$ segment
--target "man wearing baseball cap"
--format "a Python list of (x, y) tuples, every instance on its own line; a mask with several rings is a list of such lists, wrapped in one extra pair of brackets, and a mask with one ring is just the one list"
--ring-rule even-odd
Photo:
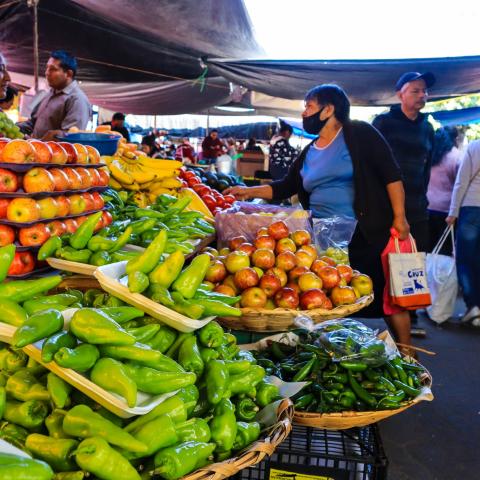
[[(421, 113), (428, 97), (428, 89), (435, 84), (435, 76), (431, 73), (407, 72), (400, 76), (395, 87), (400, 103), (392, 106), (388, 112), (380, 114), (374, 119), (373, 124), (382, 134), (388, 142), (399, 165), (402, 173), (405, 195), (406, 216), (419, 251), (427, 251), (429, 246), (429, 235), (427, 190), (430, 177), (431, 163), (431, 157), (434, 139), (434, 128), (429, 122), (426, 114)], [(425, 334), (419, 329), (413, 329), (418, 330), (418, 334)]]

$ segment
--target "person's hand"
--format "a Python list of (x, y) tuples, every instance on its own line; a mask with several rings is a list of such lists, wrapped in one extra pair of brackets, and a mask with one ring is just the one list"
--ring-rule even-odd
[(448, 225), (451, 226), (455, 224), (457, 217), (453, 216), (447, 216), (446, 220), (445, 220)]
[(64, 132), (61, 130), (50, 130), (43, 136), (41, 140), (45, 142), (50, 141), (55, 141), (57, 140), (57, 136), (60, 137), (64, 136)]
[(405, 240), (408, 236), (410, 232), (410, 228), (405, 216), (401, 216), (399, 217), (394, 217), (394, 219), (392, 227), (398, 232), (400, 241), (401, 240)]
[(238, 186), (234, 186), (228, 188), (222, 192), (224, 195), (229, 194), (234, 195), (237, 200), (246, 200), (250, 198), (250, 188), (248, 187)]

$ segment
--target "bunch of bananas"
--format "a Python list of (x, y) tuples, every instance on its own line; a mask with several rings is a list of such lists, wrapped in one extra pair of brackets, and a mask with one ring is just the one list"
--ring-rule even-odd
[(154, 202), (157, 196), (163, 193), (172, 195), (176, 195), (178, 190), (182, 185), (182, 181), (176, 176), (180, 173), (181, 162), (171, 160), (153, 159), (148, 157), (135, 155), (133, 152), (124, 150), (120, 156), (118, 153), (110, 157), (103, 157), (111, 173), (110, 182), (110, 186), (117, 190), (124, 189), (134, 191), (141, 191), (146, 193), (149, 201)]

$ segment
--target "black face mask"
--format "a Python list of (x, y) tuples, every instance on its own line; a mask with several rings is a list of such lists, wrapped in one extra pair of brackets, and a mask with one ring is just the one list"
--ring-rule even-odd
[(329, 119), (330, 117), (323, 120), (320, 119), (320, 115), (325, 107), (323, 107), (320, 111), (313, 114), (307, 117), (303, 117), (302, 121), (303, 123), (303, 127), (304, 131), (308, 133), (313, 135), (317, 135), (323, 128)]

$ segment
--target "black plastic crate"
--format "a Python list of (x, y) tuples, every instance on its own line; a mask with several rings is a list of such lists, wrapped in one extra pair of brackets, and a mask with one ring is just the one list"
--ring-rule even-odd
[(367, 427), (336, 431), (310, 428), (296, 425), (290, 435), (278, 448), (271, 458), (251, 468), (244, 470), (235, 476), (236, 480), (303, 480), (307, 477), (325, 480), (385, 480), (387, 476), (388, 461), (385, 454), (377, 426), (373, 425)]

